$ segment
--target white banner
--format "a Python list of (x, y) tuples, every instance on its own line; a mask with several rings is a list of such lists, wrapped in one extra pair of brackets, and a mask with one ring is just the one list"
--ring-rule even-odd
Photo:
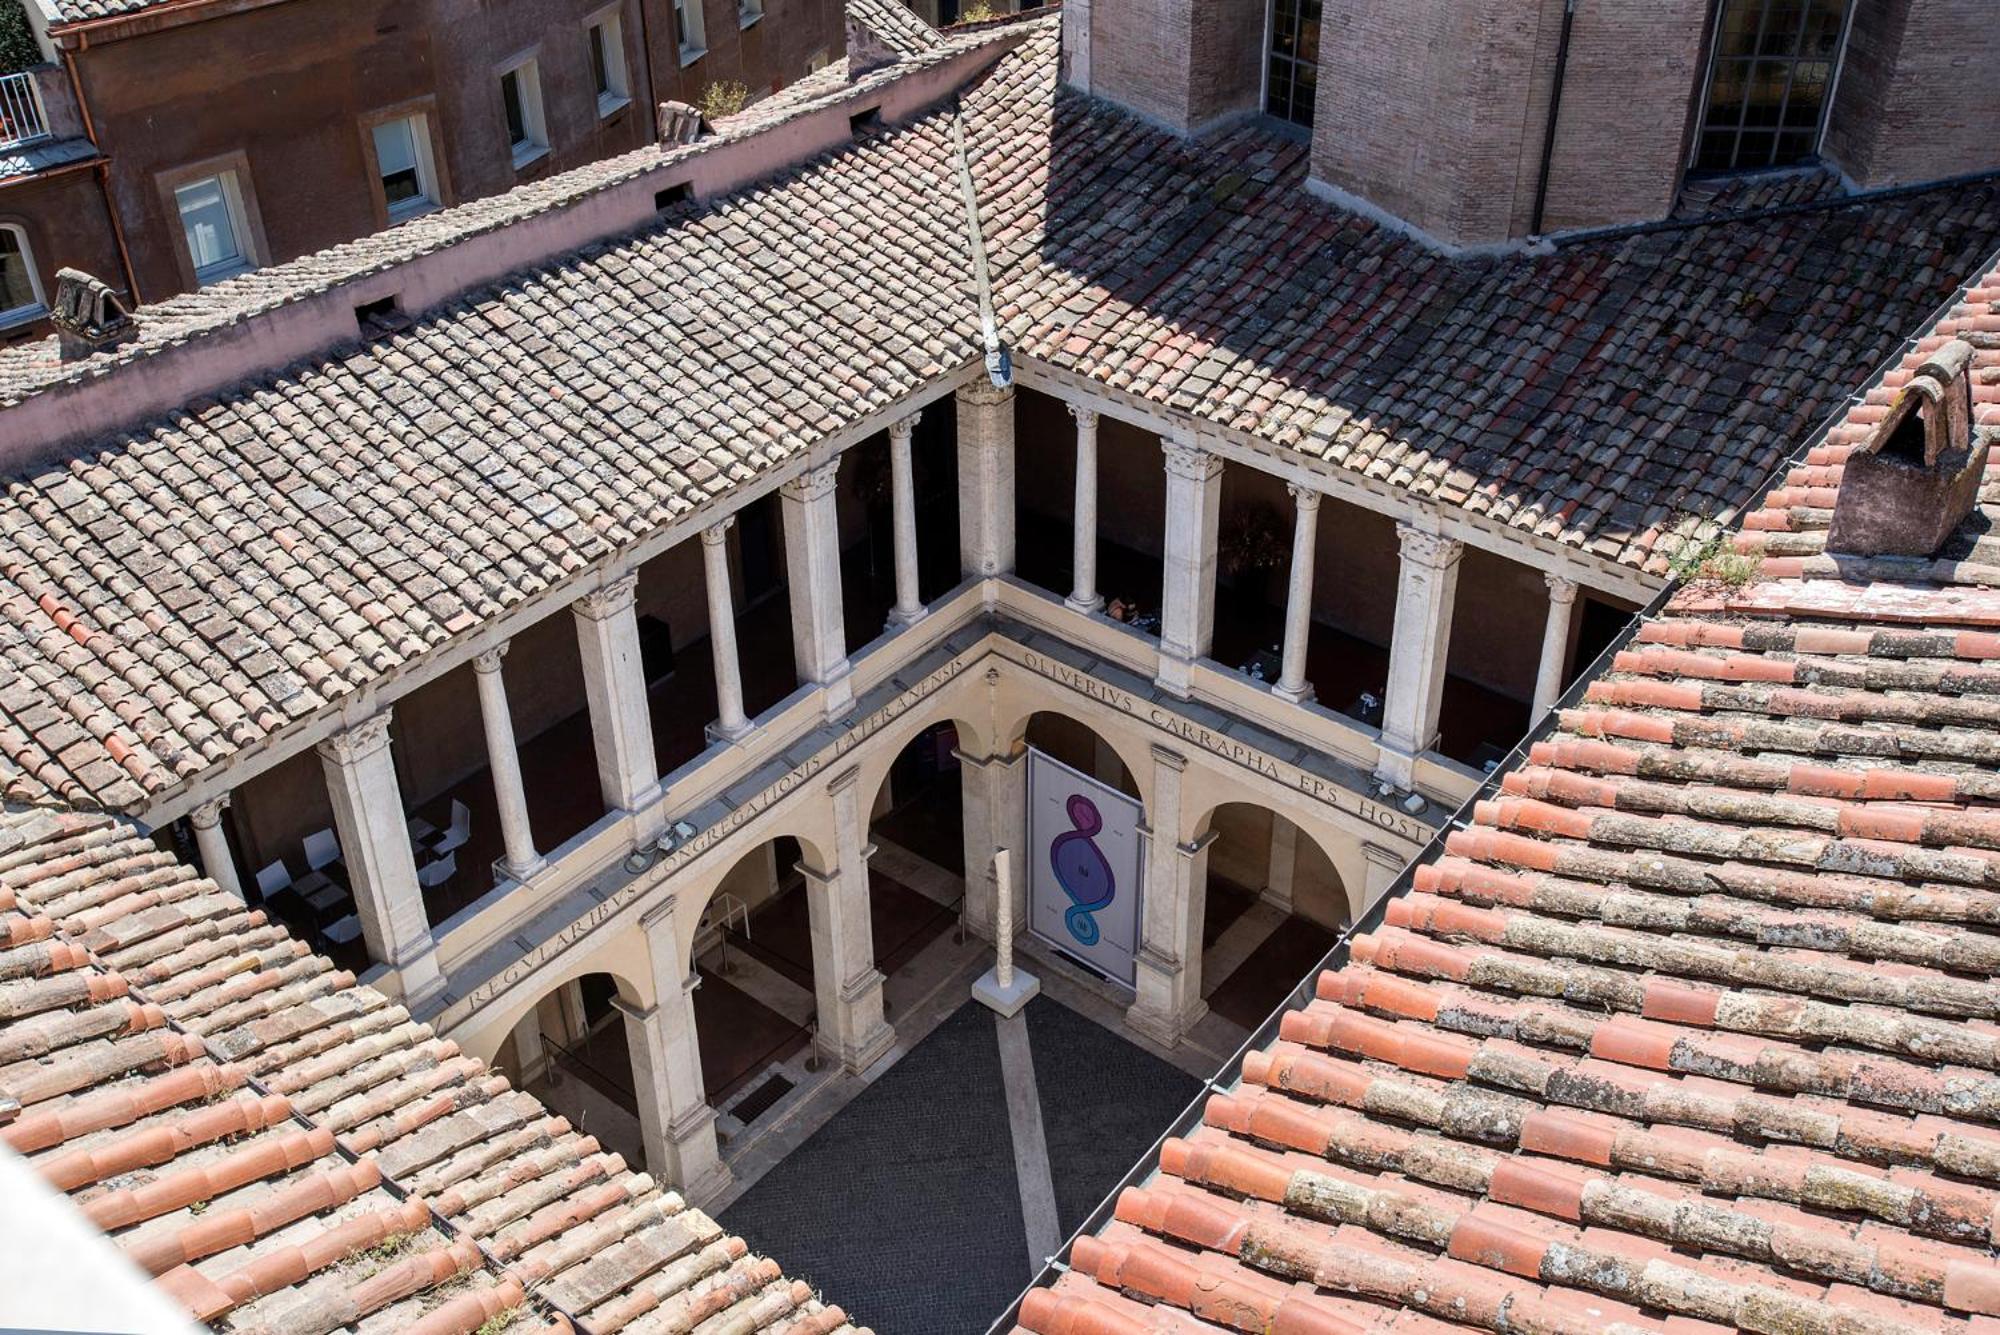
[(1141, 804), (1115, 789), (1031, 748), (1028, 773), (1028, 843), (1029, 929), (1045, 943), (1080, 958), (1111, 979), (1130, 987), (1134, 984), (1142, 868)]

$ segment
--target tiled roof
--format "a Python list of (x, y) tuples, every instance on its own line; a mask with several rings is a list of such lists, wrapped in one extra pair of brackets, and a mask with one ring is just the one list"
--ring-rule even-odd
[(1542, 252), (1450, 260), (1394, 229), (1321, 202), (1305, 189), (1310, 145), (1253, 121), (1195, 144), (1057, 86), (1058, 28), (1051, 20), (965, 99), (998, 298), (1015, 353), (1432, 500), (1664, 576), (1677, 527), (1733, 507), (1944, 298), (2000, 246), (2000, 181), (1579, 242)]
[(141, 837), (106, 818), (17, 812), (0, 815), (0, 1097), (23, 1105), (0, 1135), (197, 1318), (224, 1332), (373, 1332), (430, 1335), (539, 1331), (854, 1334), (845, 1317), (693, 1208), (472, 1058)]
[[(1741, 588), (1709, 579), (1680, 590), (1500, 787), (1317, 987), (1317, 1000), (1283, 1015), (1277, 1040), (1247, 1056), (1240, 1086), (1207, 1099), (1198, 1130), (1164, 1144), (1157, 1176), (1118, 1199), (1114, 1223), (1075, 1245), (1068, 1275), (1027, 1301), (1020, 1329), (1040, 1335), (1216, 1331), (1326, 1333), (1368, 1330), (1803, 1335), (1994, 1331), (2000, 1314), (2000, 823), (2000, 608), (1983, 536), (2000, 514), (2000, 456), (1987, 470), (1983, 509), (1939, 563), (1771, 554)], [(1817, 551), (1846, 457), (1922, 357), (1958, 333), (1975, 342), (1978, 415), (2000, 425), (2000, 271), (1994, 272), (1787, 477), (1736, 540), (1742, 553)]]
[[(403, 329), (187, 407), (10, 484), (0, 503), (0, 792), (16, 800), (128, 811), (652, 534), (980, 354), (947, 107), (633, 236), (614, 238), (424, 313)], [(2000, 239), (2000, 186), (1979, 184), (1602, 239), (1545, 253), (1452, 261), (1305, 192), (1306, 145), (1251, 123), (1196, 146), (1056, 86), (1056, 21), (1039, 18), (972, 41), (1022, 41), (961, 99), (999, 305), (1016, 353), (1409, 492), (1659, 574), (1677, 540), (1728, 507)], [(620, 158), (152, 308), (147, 340), (93, 370), (217, 332), (328, 284), (514, 222), (642, 169)], [(0, 353), (0, 395), (28, 396), (68, 376), (44, 346)], [(934, 57), (920, 55), (864, 77), (885, 79)]]
[(30, 4), (38, 4), (53, 27), (126, 16), (148, 10), (173, 6), (185, 7), (206, 2), (206, 0), (25, 0)]
[(902, 54), (915, 54), (941, 47), (945, 40), (939, 32), (899, 0), (846, 0), (846, 13), (848, 18), (860, 21), (894, 50)]

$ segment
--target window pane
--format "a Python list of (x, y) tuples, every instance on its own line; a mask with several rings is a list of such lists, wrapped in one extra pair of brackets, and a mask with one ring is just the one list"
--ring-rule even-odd
[(1318, 61), (1318, 48), (1321, 13), (1321, 0), (1305, 0), (1301, 5), (1301, 17), (1298, 44), (1299, 58), (1316, 66)]
[(390, 207), (426, 198), (426, 194), (420, 171), (415, 137), (419, 123), (416, 117), (378, 125), (373, 131), (386, 200)]
[[(1707, 170), (1752, 169), (1802, 160), (1814, 152), (1848, 0), (1725, 0), (1695, 166)], [(1734, 126), (1764, 132), (1735, 137), (1722, 133)]]
[(10, 229), (0, 229), (0, 309), (11, 311), (38, 304), (30, 274), (28, 257), (23, 249), (19, 234)]
[(524, 111), (522, 103), (518, 71), (508, 71), (501, 79), (505, 116), (510, 142), (515, 145), (520, 145), (528, 138)]
[(595, 87), (600, 96), (614, 92), (611, 84), (606, 49), (606, 32), (603, 24), (589, 28), (590, 45)]
[(223, 181), (220, 177), (212, 177), (177, 188), (175, 193), (189, 252), (198, 274), (241, 262), (242, 255)]

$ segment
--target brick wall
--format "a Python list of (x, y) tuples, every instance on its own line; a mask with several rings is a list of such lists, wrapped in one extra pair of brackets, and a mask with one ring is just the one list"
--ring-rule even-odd
[(2000, 167), (2000, 100), (1990, 71), (2000, 55), (2000, 29), (1991, 0), (1872, 0), (1857, 6), (1824, 151), (1858, 183), (1871, 187), (1907, 183)]
[[(1324, 9), (1313, 174), (1454, 245), (1492, 244), (1527, 234), (1531, 219), (1562, 17), (1562, 0), (1329, 0)], [(1668, 212), (1678, 181), (1702, 55), (1706, 0), (1595, 0), (1577, 7), (1544, 230), (1662, 217)]]
[(1261, 91), (1261, 55), (1265, 18), (1265, 0), (1093, 0), (1090, 13), (1092, 92), (1181, 131), (1197, 130), (1230, 116), (1256, 109)]

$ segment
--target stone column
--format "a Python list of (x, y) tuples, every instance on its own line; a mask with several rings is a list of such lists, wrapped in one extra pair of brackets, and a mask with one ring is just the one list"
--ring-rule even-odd
[(1312, 617), (1317, 518), (1322, 496), (1318, 491), (1295, 483), (1286, 487), (1295, 500), (1296, 512), (1280, 678), (1272, 690), (1276, 696), (1296, 703), (1310, 699), (1315, 691), (1306, 678), (1307, 654)]
[(1288, 914), (1294, 912), (1298, 829), (1290, 820), (1274, 812), (1265, 887), (1260, 897), (1266, 903)]
[(1415, 854), (1390, 846), (1364, 842), (1363, 852), (1367, 865), (1366, 879), (1360, 912), (1364, 913), (1390, 891), (1403, 869)]
[(513, 1028), (510, 1038), (519, 1075), (518, 1084), (524, 1087), (542, 1073), (545, 1063), (539, 1008), (539, 1004), (527, 1013)]
[(1141, 907), (1140, 945), (1136, 961), (1136, 1000), (1127, 1013), (1127, 1023), (1162, 1046), (1173, 1047), (1208, 1010), (1201, 991), (1202, 930), (1205, 907), (1208, 838), (1185, 844), (1176, 838), (1182, 817), (1181, 791), (1187, 758), (1166, 748), (1154, 746), (1152, 805), (1146, 813), (1149, 827), (1146, 849), (1145, 891)]
[(889, 429), (892, 493), (896, 604), (891, 614), (891, 625), (912, 625), (928, 612), (920, 595), (912, 446), (913, 433), (921, 417), (920, 411), (892, 423)]
[(1014, 570), (1016, 553), (1014, 511), (1015, 461), (1015, 392), (1012, 386), (998, 390), (983, 378), (956, 391), (958, 473), (962, 571), (967, 578), (998, 575)]
[(504, 644), (475, 658), (474, 667), (488, 755), (505, 850), (496, 870), (503, 876), (524, 882), (545, 865), (534, 845), (519, 762), (518, 750), (501, 668), (508, 646)]
[(711, 735), (723, 741), (738, 741), (752, 730), (745, 712), (727, 543), (728, 531), (736, 521), (730, 516), (702, 531), (701, 539), (710, 634), (719, 715)]
[(803, 866), (809, 899), (819, 1045), (849, 1071), (859, 1074), (893, 1047), (896, 1035), (885, 1019), (882, 989), (885, 978), (875, 966), (869, 908), (868, 860), (874, 850), (866, 841), (866, 827), (857, 791), (858, 769), (852, 767), (829, 781), (827, 790), (834, 809), (836, 866), (824, 873)]
[(721, 1157), (714, 1112), (706, 1100), (692, 998), (701, 978), (682, 970), (671, 898), (644, 920), (657, 1000), (652, 1008), (642, 1008), (620, 996), (612, 1002), (624, 1015), (647, 1172), (676, 1189), (697, 1207), (715, 1198), (732, 1177)]
[(781, 488), (789, 589), (797, 669), (805, 682), (822, 687), (826, 716), (835, 718), (853, 706), (851, 667), (846, 650), (835, 490), (839, 463), (837, 458), (805, 472)]
[(572, 603), (602, 795), (608, 809), (634, 814), (636, 839), (643, 843), (658, 835), (665, 825), (658, 801), (658, 772), (635, 612), (636, 574), (629, 574)]
[(391, 753), (389, 709), (380, 712), (319, 744), (343, 859), (370, 958), (398, 972), (404, 1002), (414, 1010), (441, 991), (444, 984), (422, 895)]
[(1400, 522), (1397, 527), (1401, 549), (1400, 579), (1393, 628), (1377, 776), (1395, 789), (1409, 789), (1413, 781), (1415, 757), (1435, 746), (1462, 543)]
[(1076, 445), (1073, 516), (1073, 589), (1066, 601), (1071, 608), (1083, 614), (1102, 608), (1104, 600), (1097, 586), (1098, 510), (1098, 459), (1097, 438), (1100, 416), (1096, 410), (1073, 404), (1068, 409), (1076, 423)]
[[(992, 867), (994, 853), (1003, 848), (1025, 850), (1027, 842), (1026, 748), (1012, 753), (973, 757), (960, 752), (965, 865), (965, 922), (969, 931), (989, 941), (995, 938), (996, 891)], [(1027, 922), (1025, 863), (1013, 889), (1015, 893), (1010, 920), (1019, 929)]]
[(1162, 689), (1182, 699), (1189, 695), (1193, 660), (1208, 655), (1212, 642), (1218, 522), (1222, 460), (1188, 441), (1163, 440), (1166, 477), (1162, 626), (1158, 680)]
[(222, 889), (239, 900), (245, 900), (245, 893), (222, 823), (223, 812), (230, 802), (229, 795), (224, 795), (194, 808), (188, 815), (204, 872)]
[(1568, 658), (1571, 626), (1579, 587), (1574, 581), (1552, 574), (1544, 574), (1549, 594), (1549, 605), (1534, 696), (1532, 716), (1536, 722), (1551, 709), (1561, 695)]

